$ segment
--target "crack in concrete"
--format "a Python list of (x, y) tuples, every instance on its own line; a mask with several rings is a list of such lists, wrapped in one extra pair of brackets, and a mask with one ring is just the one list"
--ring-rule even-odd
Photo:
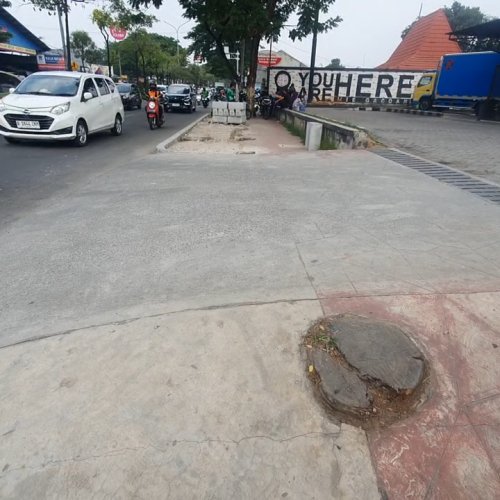
[(149, 315), (139, 316), (117, 321), (113, 321), (89, 325), (27, 338), (10, 344), (0, 345), (0, 350), (19, 345), (71, 334), (95, 328), (110, 326), (120, 326), (132, 323), (144, 319), (150, 319), (191, 312), (197, 312), (238, 308), (242, 307), (261, 306), (285, 303), (292, 304), (306, 302), (318, 302), (318, 298), (295, 298), (290, 299), (279, 299), (272, 301), (253, 301), (234, 303), (228, 303), (195, 308), (189, 308), (164, 312)]
[(38, 465), (34, 465), (30, 466), (24, 465), (20, 467), (10, 468), (2, 474), (0, 474), (0, 479), (6, 477), (7, 475), (20, 470), (37, 470), (52, 466), (68, 463), (77, 463), (124, 455), (128, 452), (137, 452), (143, 450), (153, 449), (163, 454), (168, 452), (177, 445), (190, 444), (201, 445), (211, 443), (239, 446), (242, 442), (253, 440), (266, 440), (280, 444), (289, 442), (297, 439), (304, 438), (312, 439), (317, 438), (337, 438), (341, 435), (341, 430), (334, 432), (311, 432), (299, 434), (283, 438), (275, 438), (271, 436), (263, 435), (245, 436), (240, 439), (219, 439), (209, 438), (198, 440), (194, 440), (184, 439), (168, 441), (165, 443), (171, 448), (162, 448), (150, 443), (146, 446), (128, 447), (123, 447), (100, 454), (84, 456), (79, 456), (53, 460), (49, 460)]
[[(88, 325), (56, 332), (31, 337), (8, 344), (0, 345), (0, 350), (24, 344), (72, 334), (91, 329), (109, 326), (119, 326), (129, 324), (141, 320), (186, 313), (230, 309), (234, 309), (242, 307), (262, 306), (285, 303), (291, 304), (307, 302), (318, 302), (324, 314), (323, 300), (332, 299), (341, 300), (367, 298), (400, 297), (422, 297), (459, 296), (476, 295), (490, 293), (500, 293), (500, 288), (487, 289), (470, 291), (464, 290), (430, 292), (425, 288), (415, 284), (408, 282), (419, 288), (423, 288), (427, 292), (400, 292), (394, 291), (386, 293), (353, 293), (355, 294), (345, 293), (319, 294), (312, 282), (312, 279), (307, 270), (298, 248), (296, 247), (301, 262), (315, 294), (317, 298), (299, 298), (279, 299), (272, 301), (251, 301), (236, 303), (232, 303), (218, 304), (196, 308), (188, 308), (135, 317), (117, 321), (112, 321)], [(353, 290), (357, 290), (352, 283)]]
[[(309, 273), (304, 261), (297, 243), (295, 243), (295, 246), (298, 257), (302, 265), (307, 278), (310, 284), (310, 285), (319, 301), (319, 295), (317, 290), (314, 284), (314, 280), (313, 278)], [(320, 300), (319, 302), (320, 306), (324, 317), (325, 313), (322, 302)]]

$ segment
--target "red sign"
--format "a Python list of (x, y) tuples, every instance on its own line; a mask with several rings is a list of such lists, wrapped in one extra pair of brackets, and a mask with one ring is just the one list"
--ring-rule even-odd
[(112, 27), (114, 26), (110, 27), (110, 32), (114, 39), (118, 41), (124, 40), (126, 38), (127, 34), (127, 30), (123, 28), (117, 27)]
[(269, 66), (277, 66), (282, 61), (282, 57), (279, 56), (275, 53), (264, 52), (260, 52), (258, 56), (258, 64), (262, 66), (268, 67)]

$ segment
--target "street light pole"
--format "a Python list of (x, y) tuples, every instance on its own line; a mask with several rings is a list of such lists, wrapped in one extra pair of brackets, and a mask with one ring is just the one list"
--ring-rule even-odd
[(176, 32), (177, 52), (177, 60), (179, 64), (180, 62), (179, 58), (180, 54), (179, 33), (181, 27), (182, 28), (185, 25), (189, 23), (190, 21), (188, 20), (177, 27), (174, 25), (166, 21), (162, 21), (166, 24), (172, 27)]
[(66, 68), (68, 71), (72, 71), (71, 56), (70, 38), (69, 31), (68, 9), (69, 10), (68, 4), (68, 0), (64, 0), (65, 25), (66, 34)]

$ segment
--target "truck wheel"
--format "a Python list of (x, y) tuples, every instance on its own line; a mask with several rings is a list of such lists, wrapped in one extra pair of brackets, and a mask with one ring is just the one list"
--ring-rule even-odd
[(419, 104), (419, 109), (425, 111), (429, 111), (432, 107), (432, 102), (430, 98), (428, 97), (424, 97), (420, 99)]

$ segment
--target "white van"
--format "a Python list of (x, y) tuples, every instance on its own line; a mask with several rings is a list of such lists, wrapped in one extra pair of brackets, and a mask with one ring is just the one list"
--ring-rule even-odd
[(111, 79), (101, 75), (90, 75), (86, 73), (68, 72), (35, 72), (22, 81), (11, 93), (0, 100), (0, 134), (10, 143), (24, 139), (35, 140), (72, 140), (76, 146), (86, 146), (89, 134), (109, 129), (113, 135), (121, 135), (125, 113), (120, 95)]

